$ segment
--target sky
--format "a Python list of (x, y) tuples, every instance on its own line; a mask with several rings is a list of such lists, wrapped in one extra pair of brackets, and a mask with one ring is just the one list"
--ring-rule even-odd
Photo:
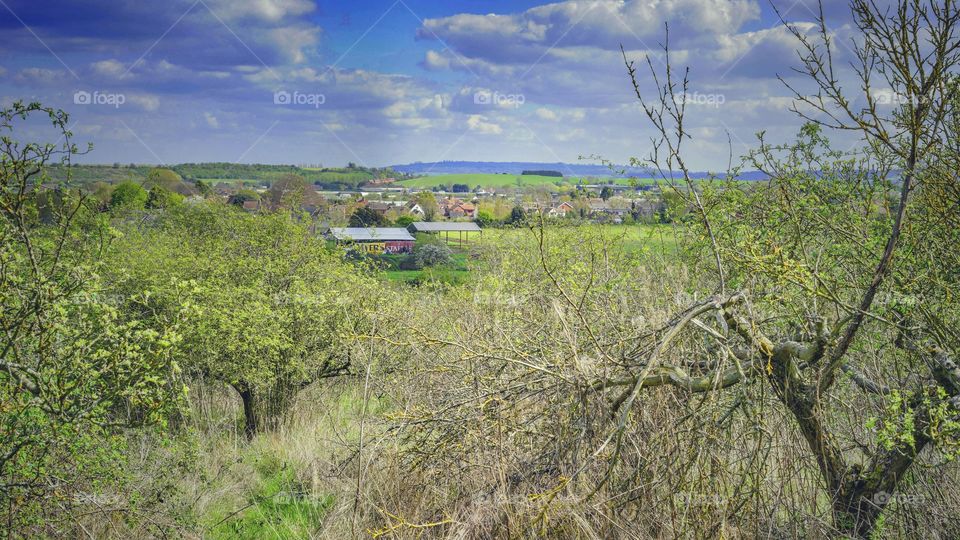
[[(538, 2), (526, 0), (355, 0), (351, 2), (300, 0), (84, 0), (0, 0), (0, 103), (37, 100), (68, 111), (75, 142), (95, 145), (81, 162), (170, 164), (209, 161), (341, 166), (351, 162), (367, 166), (448, 160), (570, 162), (592, 155), (619, 163), (649, 155), (653, 132), (633, 92), (620, 48), (643, 68), (648, 54), (656, 70), (663, 70), (664, 24), (669, 24), (672, 64), (690, 69), (687, 121), (692, 140), (687, 161), (696, 170), (718, 170), (755, 144), (757, 131), (765, 130), (770, 141), (790, 141), (802, 122), (790, 109), (791, 95), (777, 75), (803, 89), (804, 81), (791, 69), (797, 66), (796, 43), (766, 0), (643, 0)], [(829, 0), (824, 8), (841, 63), (851, 57), (850, 42), (856, 35), (843, 1)], [(773, 0), (783, 18), (810, 33), (817, 0)], [(652, 94), (651, 76), (641, 68), (641, 91)]]

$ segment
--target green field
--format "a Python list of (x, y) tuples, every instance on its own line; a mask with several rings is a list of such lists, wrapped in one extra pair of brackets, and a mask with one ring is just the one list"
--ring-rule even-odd
[(555, 177), (532, 175), (518, 175), (483, 173), (475, 174), (450, 174), (431, 176), (427, 176), (401, 181), (397, 184), (408, 187), (429, 188), (454, 184), (467, 184), (472, 189), (478, 186), (485, 187), (522, 187), (545, 186), (553, 189), (557, 189), (556, 183), (566, 183), (567, 179), (560, 177)]
[[(471, 234), (470, 240), (461, 246), (454, 239), (447, 243), (455, 251), (453, 263), (446, 267), (429, 268), (421, 270), (398, 270), (394, 264), (383, 270), (383, 275), (387, 280), (398, 283), (415, 284), (434, 281), (455, 285), (469, 282), (471, 271), (467, 262), (467, 253), (475, 246), (492, 245), (496, 246), (519, 236), (536, 234), (528, 228), (487, 228), (481, 238)], [(588, 224), (554, 229), (559, 234), (601, 235), (609, 241), (611, 246), (619, 246), (627, 253), (639, 253), (642, 249), (655, 254), (672, 255), (677, 252), (677, 229), (672, 225), (598, 225)], [(396, 258), (393, 263), (398, 262), (400, 258)], [(547, 236), (552, 234), (548, 229)]]
[[(622, 246), (625, 252), (636, 252), (643, 249), (647, 249), (653, 252), (671, 254), (676, 252), (678, 230), (674, 225), (664, 224), (637, 224), (633, 225), (595, 224), (584, 224), (555, 229), (559, 231), (589, 234), (598, 234), (607, 239), (611, 246)], [(496, 244), (508, 240), (511, 236), (535, 234), (535, 232), (525, 228), (490, 228), (484, 230), (481, 242)], [(547, 238), (552, 233), (548, 229)]]
[(558, 177), (534, 175), (525, 175), (482, 173), (466, 173), (462, 174), (449, 174), (430, 176), (424, 176), (398, 182), (399, 185), (415, 188), (430, 188), (455, 184), (467, 184), (472, 189), (478, 186), (495, 188), (510, 187), (535, 187), (542, 186), (553, 190), (558, 189), (558, 185), (574, 186), (582, 180), (584, 184), (613, 183), (623, 185), (650, 185), (657, 181), (652, 178), (598, 178)]

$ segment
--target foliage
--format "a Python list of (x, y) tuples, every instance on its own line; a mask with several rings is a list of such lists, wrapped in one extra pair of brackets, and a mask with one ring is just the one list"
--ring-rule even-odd
[(272, 208), (297, 209), (304, 204), (313, 204), (317, 202), (317, 197), (314, 190), (302, 176), (292, 174), (288, 174), (281, 177), (273, 183), (268, 191), (268, 197)]
[(418, 219), (414, 217), (409, 215), (400, 215), (394, 222), (395, 227), (401, 227), (406, 228)]
[(509, 218), (504, 222), (507, 224), (516, 226), (520, 225), (526, 221), (526, 214), (524, 210), (521, 206), (516, 206), (511, 210)]
[(351, 335), (363, 327), (364, 315), (376, 296), (364, 294), (374, 283), (341, 260), (339, 253), (328, 250), (323, 240), (313, 237), (304, 225), (283, 214), (250, 215), (217, 205), (180, 206), (156, 219), (149, 227), (126, 229), (113, 263), (115, 286), (120, 290), (149, 290), (150, 307), (147, 319), (158, 325), (176, 312), (189, 308), (189, 324), (184, 331), (182, 365), (190, 376), (232, 385), (244, 402), (246, 430), (250, 435), (277, 424), (299, 390), (317, 379), (348, 373), (352, 365), (349, 342)]
[[(40, 105), (17, 102), (0, 113), (0, 236), (3, 240), (0, 250), (0, 328), (0, 404), (0, 522), (25, 535), (69, 536), (69, 514), (96, 507), (95, 493), (103, 486), (121, 485), (127, 471), (117, 466), (117, 455), (124, 450), (124, 427), (162, 424), (184, 393), (174, 353), (181, 339), (177, 331), (181, 313), (176, 311), (162, 324), (150, 329), (117, 308), (117, 301), (140, 302), (140, 296), (120, 297), (103, 286), (101, 248), (111, 235), (111, 231), (78, 191), (51, 199), (53, 219), (47, 223), (39, 222), (33, 194), (46, 179), (45, 165), (53, 160), (67, 165), (79, 151), (70, 141), (67, 114)], [(18, 122), (39, 116), (47, 118), (61, 144), (20, 143), (10, 136)], [(115, 200), (131, 203), (122, 193), (131, 193), (141, 206), (146, 194), (137, 184), (129, 184), (140, 192), (123, 186)]]
[(158, 187), (171, 192), (179, 193), (185, 190), (189, 189), (183, 182), (179, 174), (170, 169), (157, 167), (151, 170), (148, 174), (146, 179), (143, 183), (144, 188), (148, 190)]
[(451, 249), (445, 245), (431, 244), (417, 246), (414, 253), (416, 259), (419, 267), (430, 267), (448, 264), (451, 262), (453, 253)]
[(493, 214), (491, 212), (484, 210), (478, 210), (476, 214), (475, 223), (482, 228), (494, 225), (497, 221)]
[(228, 204), (238, 206), (243, 206), (244, 202), (251, 201), (260, 201), (260, 195), (255, 191), (248, 189), (239, 190), (228, 198)]
[(145, 207), (149, 209), (160, 209), (175, 206), (183, 203), (184, 199), (183, 195), (170, 190), (159, 185), (155, 185), (154, 187), (150, 188), (146, 202)]
[(385, 216), (382, 214), (365, 206), (361, 206), (354, 211), (349, 220), (349, 227), (377, 227), (386, 225), (388, 222)]
[(110, 208), (117, 210), (123, 210), (140, 209), (144, 208), (148, 199), (148, 193), (144, 188), (135, 182), (131, 181), (126, 181), (114, 186), (110, 199)]

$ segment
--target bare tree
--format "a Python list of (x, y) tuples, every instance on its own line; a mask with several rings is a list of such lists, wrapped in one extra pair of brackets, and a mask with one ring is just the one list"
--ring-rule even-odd
[[(864, 41), (854, 44), (863, 107), (842, 89), (831, 35), (820, 11), (817, 36), (810, 36), (785, 22), (800, 43), (801, 72), (817, 85), (815, 94), (807, 95), (784, 81), (796, 94), (795, 112), (816, 125), (859, 133), (876, 155), (894, 159), (899, 171), (889, 233), (856, 304), (832, 303), (805, 314), (814, 323), (808, 340), (782, 339), (764, 328), (769, 327), (742, 308), (750, 304), (749, 290), (725, 294), (725, 276), (717, 254), (718, 295), (680, 315), (661, 339), (644, 372), (624, 379), (597, 383), (597, 387), (623, 386), (627, 388), (613, 403), (628, 408), (642, 388), (669, 383), (692, 392), (714, 391), (742, 381), (751, 373), (762, 373), (794, 419), (818, 465), (824, 486), (832, 498), (836, 527), (850, 535), (868, 536), (890, 498), (881, 495), (895, 493), (912, 464), (935, 437), (936, 408), (950, 407), (949, 419), (954, 420), (960, 400), (960, 373), (949, 347), (933, 328), (914, 322), (880, 320), (896, 330), (897, 345), (922, 358), (929, 367), (927, 382), (919, 388), (892, 388), (867, 378), (852, 362), (851, 348), (869, 320), (879, 319), (872, 309), (879, 292), (889, 279), (918, 183), (945, 171), (937, 165), (946, 156), (956, 100), (955, 68), (960, 60), (956, 29), (960, 14), (954, 2), (929, 3), (918, 0), (901, 0), (894, 9), (886, 11), (870, 0), (854, 0), (850, 6)], [(852, 459), (840, 444), (830, 421), (832, 402), (836, 402), (836, 382), (843, 371), (865, 392), (881, 395), (893, 393), (906, 395), (901, 414), (910, 416), (910, 434), (895, 442), (865, 450), (863, 460)], [(717, 312), (748, 349), (734, 354), (747, 363), (693, 377), (675, 366), (664, 366), (655, 358), (685, 326), (704, 313)], [(648, 117), (660, 135), (650, 162), (671, 172), (677, 167), (689, 184), (689, 174), (681, 156), (683, 140), (690, 138), (685, 128), (683, 99), (689, 80), (676, 81), (669, 63), (669, 48), (664, 48), (668, 63), (664, 82), (647, 60), (659, 93), (651, 103), (643, 98), (634, 64), (627, 60), (627, 68)], [(886, 112), (876, 94), (878, 77), (899, 100), (891, 112)], [(715, 250), (717, 243), (710, 220), (693, 186), (689, 187)], [(768, 146), (751, 163), (763, 169), (771, 162)], [(717, 332), (718, 343), (728, 347), (731, 337)], [(875, 180), (885, 175), (883, 167), (871, 172)], [(621, 431), (627, 415), (622, 413), (619, 425)]]

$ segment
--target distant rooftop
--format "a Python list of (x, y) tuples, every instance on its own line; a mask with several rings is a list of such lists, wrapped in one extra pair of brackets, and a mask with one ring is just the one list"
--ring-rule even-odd
[(474, 222), (414, 222), (409, 226), (416, 232), (480, 232), (481, 228)]
[(330, 234), (338, 240), (345, 241), (414, 241), (415, 239), (405, 228), (380, 228), (372, 227), (370, 228), (330, 228)]

